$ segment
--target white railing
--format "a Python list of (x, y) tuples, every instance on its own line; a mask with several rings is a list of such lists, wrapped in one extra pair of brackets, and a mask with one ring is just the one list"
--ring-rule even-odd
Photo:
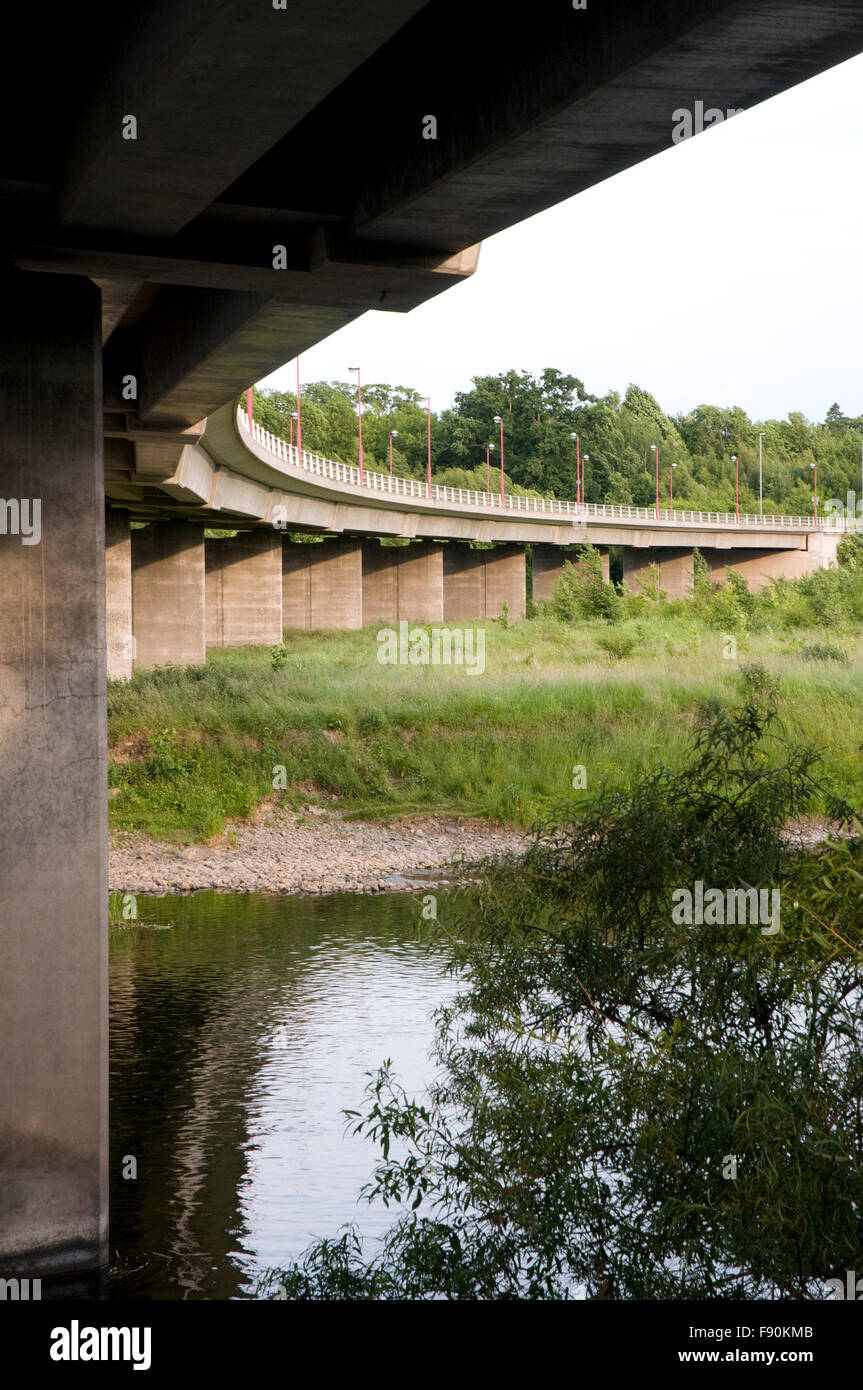
[[(642, 521), (669, 525), (734, 526), (757, 528), (803, 530), (846, 530), (845, 519), (832, 515), (827, 517), (743, 514), (648, 507), (613, 504), (591, 504), (541, 498), (499, 494), (432, 484), (430, 490), (426, 482), (363, 470), (362, 479), (358, 467), (343, 464), (303, 450), (301, 456), (295, 447), (252, 421), (251, 436), (258, 445), (296, 469), (347, 484), (389, 494), (420, 499), (427, 505), (431, 501), (510, 511), (583, 518), (600, 522), (605, 520)], [(237, 407), (237, 422), (241, 437), (249, 435), (249, 423), (244, 407)]]

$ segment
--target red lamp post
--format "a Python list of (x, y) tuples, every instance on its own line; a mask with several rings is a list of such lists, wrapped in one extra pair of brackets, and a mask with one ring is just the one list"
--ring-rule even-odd
[(659, 513), (659, 451), (657, 445), (650, 445), (651, 448), (654, 453), (655, 461), (655, 517), (658, 521)]
[(251, 387), (246, 390), (246, 408), (248, 427), (250, 434), (253, 432), (253, 391)]
[(358, 422), (359, 444), (358, 460), (359, 464), (359, 476), (360, 486), (363, 482), (363, 454), (362, 431), (361, 377), (360, 371), (360, 367), (352, 367), (348, 369), (357, 373)]
[(494, 422), (499, 423), (500, 429), (500, 497), (502, 508), (504, 504), (504, 456), (503, 433), (503, 421), (501, 416), (494, 416)]
[(392, 478), (393, 470), (393, 437), (398, 435), (398, 430), (393, 430), (389, 432), (389, 474)]
[(430, 396), (427, 400), (427, 497), (431, 498), (431, 430), (430, 407)]
[(300, 360), (298, 355), (297, 362), (297, 378), (296, 399), (297, 409), (296, 413), (297, 423), (297, 449), (300, 462), (302, 461), (301, 422), (300, 376)]

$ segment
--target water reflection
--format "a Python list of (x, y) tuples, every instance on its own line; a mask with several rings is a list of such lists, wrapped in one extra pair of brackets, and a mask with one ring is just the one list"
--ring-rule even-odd
[[(383, 1231), (392, 1216), (355, 1201), (371, 1170), (376, 1152), (362, 1139), (346, 1137), (343, 1109), (360, 1105), (366, 1075), (388, 1056), (409, 1089), (420, 1089), (430, 1073), (431, 1011), (455, 989), (413, 937), (419, 899), (412, 895), (306, 899), (205, 893), (182, 898), (138, 898), (139, 921), (111, 931), (111, 1297), (220, 1298), (250, 1296), (259, 1271), (299, 1253), (314, 1235), (331, 1234), (346, 1221), (357, 1220), (370, 1235)], [(138, 1177), (123, 1178), (132, 1158)]]

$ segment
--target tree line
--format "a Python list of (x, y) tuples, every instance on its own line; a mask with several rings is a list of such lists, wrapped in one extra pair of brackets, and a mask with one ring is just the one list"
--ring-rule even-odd
[[(739, 461), (740, 510), (750, 513), (759, 510), (759, 434), (763, 434), (763, 504), (765, 512), (811, 514), (816, 478), (820, 512), (831, 497), (845, 502), (848, 491), (860, 501), (863, 416), (846, 417), (835, 403), (821, 423), (811, 422), (796, 410), (783, 420), (752, 421), (742, 408), (701, 405), (686, 414), (667, 415), (651, 393), (631, 384), (622, 397), (615, 390), (602, 397), (588, 393), (581, 378), (546, 367), (537, 376), (523, 370), (473, 378), (471, 390), (457, 393), (453, 407), (431, 415), (432, 475), (437, 484), (485, 489), (487, 446), (491, 445), (490, 487), (496, 491), (500, 480), (499, 427), (493, 417), (503, 419), (506, 491), (570, 499), (576, 496), (576, 446), (570, 435), (578, 433), (581, 453), (588, 455), (584, 491), (586, 502), (651, 506), (655, 498), (655, 461), (651, 446), (658, 445), (660, 468), (660, 505), (667, 507), (672, 483), (675, 508), (734, 511), (736, 500), (736, 456)], [(409, 387), (375, 383), (362, 387), (364, 465), (371, 470), (388, 472), (391, 431), (393, 472), (401, 477), (425, 478), (427, 465), (427, 417), (424, 397)], [(347, 464), (356, 463), (358, 448), (356, 389), (351, 383), (317, 381), (306, 384), (301, 390), (302, 446)], [(254, 391), (254, 415), (264, 427), (288, 439), (296, 400), (292, 393)]]

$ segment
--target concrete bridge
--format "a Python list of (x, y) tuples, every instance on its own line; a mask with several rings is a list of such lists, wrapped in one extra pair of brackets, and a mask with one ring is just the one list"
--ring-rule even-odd
[[(533, 547), (532, 590), (534, 599), (549, 599), (569, 553), (563, 547), (587, 541), (599, 547), (608, 579), (608, 546), (623, 546), (624, 581), (637, 592), (650, 564), (658, 567), (661, 585), (672, 599), (691, 593), (694, 549), (698, 547), (715, 575), (733, 567), (757, 590), (776, 576), (796, 577), (834, 562), (845, 522), (796, 516), (735, 514), (578, 503), (445, 487), (360, 469), (299, 449), (249, 421), (241, 405), (229, 404), (205, 422), (199, 441), (184, 446), (175, 469), (158, 480), (163, 500), (154, 499), (151, 476), (147, 500), (127, 498), (131, 511), (109, 510), (106, 528), (108, 674), (114, 678), (127, 678), (135, 668), (203, 662), (207, 646), (279, 643), (285, 628), (354, 628), (404, 619), (432, 623), (498, 617), (505, 602), (510, 617), (524, 617), (526, 598), (525, 546)], [(204, 539), (205, 525), (244, 528), (234, 538)], [(283, 539), (284, 531), (310, 533), (308, 545)], [(471, 548), (470, 542), (495, 543), (493, 550)], [(131, 515), (148, 525), (130, 529)], [(381, 538), (405, 544), (380, 545)]]
[[(847, 0), (604, 0), (579, 11), (556, 0), (536, 0), (517, 27), (482, 8), (482, 24), (466, 25), (456, 0), (377, 0), (361, 7), (341, 1), (165, 0), (125, 8), (95, 0), (89, 5), (13, 6), (3, 19), (7, 64), (0, 95), (5, 140), (0, 158), (0, 489), (6, 502), (40, 504), (41, 540), (0, 533), (0, 795), (3, 1063), (0, 1080), (0, 1273), (22, 1277), (101, 1270), (107, 1254), (107, 857), (105, 501), (110, 501), (109, 537), (125, 523), (117, 508), (154, 507), (148, 564), (129, 550), (136, 624), (153, 660), (176, 653), (156, 612), (177, 614), (200, 651), (201, 605), (173, 587), (180, 551), (206, 597), (207, 570), (189, 446), (207, 455), (227, 488), (275, 488), (267, 449), (231, 483), (216, 440), (216, 417), (243, 389), (371, 307), (404, 313), (474, 272), (480, 240), (670, 146), (675, 110), (702, 100), (721, 109), (749, 107), (863, 50), (863, 12)], [(305, 527), (339, 535), (316, 549), (387, 532), (361, 524), (361, 510), (427, 517), (419, 497), (406, 509), (345, 480), (338, 501), (310, 476), (301, 506), (323, 505), (337, 521)], [(467, 526), (566, 528), (566, 518), (514, 517), (444, 498), (436, 507), (433, 540), (444, 519)], [(211, 567), (210, 635), (228, 641), (237, 633), (228, 564)], [(697, 523), (613, 517), (632, 536), (703, 534)], [(123, 536), (108, 550), (109, 590), (125, 565)], [(787, 528), (785, 549), (810, 552), (811, 531)], [(297, 581), (313, 615), (321, 593), (311, 571)], [(159, 512), (179, 467), (174, 520)], [(398, 560), (398, 594), (411, 587), (411, 562)], [(397, 587), (381, 564), (380, 593)], [(267, 527), (240, 507), (252, 530)]]

